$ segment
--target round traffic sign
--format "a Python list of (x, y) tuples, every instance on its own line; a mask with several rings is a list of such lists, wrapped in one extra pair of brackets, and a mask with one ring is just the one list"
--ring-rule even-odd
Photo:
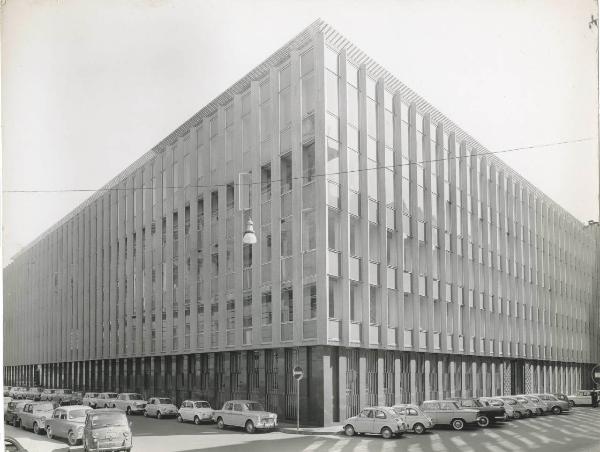
[(293, 370), (293, 377), (297, 380), (298, 380), (302, 379), (304, 374), (303, 371), (302, 367), (298, 366), (296, 366)]

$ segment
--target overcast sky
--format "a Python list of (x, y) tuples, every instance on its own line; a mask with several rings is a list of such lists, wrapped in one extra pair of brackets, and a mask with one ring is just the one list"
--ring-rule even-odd
[[(598, 218), (596, 29), (587, 28), (591, 13), (598, 15), (593, 0), (397, 1), (287, 1), (71, 0), (7, 0), (2, 9), (2, 66), (3, 190), (97, 189), (149, 149), (319, 16), (487, 147), (495, 150), (593, 137), (591, 141), (502, 154), (501, 158), (582, 221)], [(92, 194), (77, 192), (73, 193), (3, 194), (3, 261), (5, 266), (13, 255)]]

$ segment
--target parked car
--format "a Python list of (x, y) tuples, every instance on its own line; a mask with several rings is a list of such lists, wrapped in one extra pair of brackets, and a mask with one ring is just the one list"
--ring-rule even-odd
[(144, 416), (154, 416), (158, 419), (169, 416), (177, 416), (178, 412), (177, 408), (172, 402), (170, 398), (151, 397), (146, 405), (144, 412)]
[[(545, 414), (549, 412), (549, 410), (546, 404), (539, 399), (539, 397), (530, 394), (526, 394), (522, 396), (532, 402), (535, 408), (536, 408), (537, 414), (541, 415)], [(518, 397), (517, 400), (519, 400)]]
[(4, 414), (6, 413), (8, 406), (8, 404), (14, 400), (10, 397), (6, 396), (4, 398), (3, 396), (4, 406)]
[(466, 425), (476, 425), (480, 414), (479, 410), (475, 409), (460, 408), (455, 401), (439, 400), (424, 401), (421, 405), (421, 410), (432, 419), (434, 425), (449, 425), (455, 430), (463, 430)]
[(43, 391), (43, 388), (39, 387), (31, 387), (25, 392), (26, 398), (32, 400), (36, 401), (40, 401), (41, 399), (41, 395)]
[(406, 426), (407, 431), (411, 431), (418, 434), (423, 434), (428, 429), (433, 428), (433, 420), (423, 412), (417, 405), (407, 404), (393, 405), (392, 408), (395, 412), (395, 413), (402, 417)]
[(54, 396), (54, 394), (56, 391), (56, 389), (47, 388), (42, 391), (40, 399), (42, 401), (52, 401)]
[(51, 417), (46, 420), (46, 434), (49, 439), (60, 438), (66, 438), (70, 446), (76, 446), (82, 440), (85, 420), (88, 412), (92, 410), (90, 407), (81, 405), (71, 405), (69, 406), (61, 406), (55, 409)]
[(32, 402), (24, 405), (23, 409), (19, 415), (19, 423), (22, 428), (31, 429), (34, 433), (39, 434), (45, 430), (45, 421), (51, 417), (55, 408), (56, 408), (55, 403), (51, 402)]
[(10, 393), (12, 386), (4, 386), (4, 390), (3, 393), (4, 397), (8, 397), (10, 394)]
[(120, 409), (124, 411), (129, 415), (136, 413), (142, 414), (146, 406), (146, 401), (141, 394), (133, 393), (121, 393), (113, 402), (113, 406)]
[(519, 419), (527, 416), (527, 408), (520, 404), (514, 397), (502, 396), (501, 395), (500, 399), (506, 403), (504, 404), (510, 405), (513, 410), (514, 415), (514, 419)]
[(486, 427), (493, 423), (506, 420), (505, 410), (503, 407), (491, 406), (487, 406), (481, 403), (477, 398), (466, 398), (462, 399), (447, 399), (450, 400), (454, 400), (460, 408), (467, 409), (474, 409), (479, 411), (479, 415), (477, 422), (480, 427)]
[(545, 393), (543, 394), (533, 394), (536, 396), (543, 402), (544, 402), (553, 414), (560, 414), (564, 411), (570, 411), (571, 407), (569, 402), (557, 399), (554, 395)]
[(73, 391), (70, 389), (56, 389), (52, 397), (52, 400), (56, 401), (59, 405), (67, 405), (71, 404), (73, 397)]
[[(524, 407), (525, 407), (527, 416), (530, 417), (540, 414), (540, 408), (528, 398), (521, 395), (514, 395), (513, 398)], [(542, 413), (544, 410), (542, 407)]]
[(199, 400), (184, 400), (181, 405), (178, 412), (177, 418), (179, 422), (192, 421), (197, 425), (203, 422), (213, 422), (213, 411), (209, 403), (210, 402)]
[(478, 399), (483, 405), (488, 406), (503, 407), (508, 420), (515, 418), (515, 413), (512, 406), (507, 403), (499, 398), (491, 397), (481, 397)]
[(88, 392), (83, 395), (82, 405), (85, 405), (93, 407), (94, 400), (98, 397), (98, 393), (92, 392)]
[(27, 448), (26, 450), (15, 438), (9, 436), (5, 436), (4, 443), (4, 448), (5, 452), (27, 452)]
[(9, 401), (6, 412), (4, 414), (4, 419), (6, 424), (10, 424), (16, 427), (19, 425), (19, 420), (21, 411), (22, 411), (24, 406), (28, 403), (33, 402), (33, 401), (25, 399), (21, 399), (17, 400)]
[(568, 396), (562, 393), (551, 393), (558, 399), (564, 401), (569, 402), (569, 400)]
[(102, 451), (130, 451), (132, 447), (132, 434), (130, 428), (130, 424), (124, 412), (119, 409), (109, 408), (109, 409), (88, 410), (85, 420), (82, 439), (84, 452), (101, 450)]
[(218, 428), (222, 429), (226, 426), (231, 426), (244, 427), (248, 433), (253, 433), (258, 429), (264, 430), (277, 428), (277, 414), (265, 411), (263, 405), (258, 402), (247, 400), (232, 400), (224, 403), (222, 409), (214, 411), (213, 416), (216, 421)]
[(389, 439), (396, 435), (401, 435), (407, 430), (406, 425), (400, 415), (394, 410), (388, 407), (377, 406), (364, 408), (358, 415), (349, 418), (344, 421), (344, 431), (347, 436), (352, 436), (357, 433), (362, 434), (375, 434), (380, 435), (385, 439)]
[(14, 387), (10, 389), (9, 395), (14, 399), (23, 399), (27, 388), (21, 387)]
[[(567, 396), (568, 400), (567, 400), (570, 404), (570, 406), (587, 405), (592, 405), (592, 400), (591, 396), (593, 391), (591, 390), (577, 390), (575, 393)], [(563, 399), (558, 399), (561, 400)]]
[(78, 405), (82, 405), (83, 403), (83, 393), (79, 391), (73, 391), (71, 399), (71, 404)]
[(115, 402), (119, 394), (112, 392), (104, 392), (98, 394), (93, 400), (93, 408), (115, 408)]

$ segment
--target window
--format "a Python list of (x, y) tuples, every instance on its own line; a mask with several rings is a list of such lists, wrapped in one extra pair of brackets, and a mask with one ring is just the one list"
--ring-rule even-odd
[(271, 200), (271, 165), (269, 164), (261, 167), (261, 201), (264, 202)]
[(243, 328), (252, 328), (252, 291), (245, 291), (243, 297)]
[(281, 323), (287, 323), (293, 321), (293, 290), (291, 286), (282, 287), (281, 292)]
[(262, 305), (262, 325), (272, 325), (272, 304), (271, 289), (268, 290), (263, 290), (261, 303)]
[(235, 329), (235, 301), (233, 300), (228, 300), (226, 305), (227, 311), (226, 323), (226, 327), (228, 330)]
[(314, 180), (315, 172), (315, 155), (314, 142), (303, 146), (302, 162), (303, 166), (303, 183), (308, 184)]
[(284, 257), (291, 256), (292, 254), (293, 230), (291, 217), (281, 220), (281, 256)]
[(304, 287), (303, 303), (304, 307), (304, 319), (307, 320), (311, 319), (315, 319), (317, 315), (317, 302), (316, 287), (316, 283), (305, 284)]
[(302, 216), (303, 220), (302, 227), (302, 247), (303, 251), (307, 251), (312, 250), (316, 248), (316, 234), (315, 211), (313, 210), (308, 210), (303, 212)]
[(292, 189), (292, 157), (289, 153), (281, 157), (280, 169), (281, 175), (281, 193), (284, 193)]

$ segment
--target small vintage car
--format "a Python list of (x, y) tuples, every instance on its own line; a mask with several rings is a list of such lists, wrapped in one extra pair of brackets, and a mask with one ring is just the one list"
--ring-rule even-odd
[(53, 398), (56, 391), (56, 389), (46, 388), (48, 389), (44, 389), (42, 393), (41, 392), (40, 400), (43, 401), (51, 401), (55, 400)]
[(202, 422), (213, 422), (213, 411), (209, 402), (198, 400), (184, 400), (181, 405), (177, 416), (178, 422), (193, 421), (197, 426)]
[(527, 408), (517, 401), (514, 397), (510, 396), (500, 396), (499, 399), (503, 401), (505, 405), (509, 405), (513, 411), (513, 415), (514, 419), (520, 419), (528, 416), (527, 412), (528, 412)]
[(73, 397), (73, 391), (70, 389), (56, 389), (54, 393), (51, 398), (51, 400), (55, 401), (60, 405), (66, 404), (65, 405), (71, 404)]
[(521, 396), (517, 396), (517, 399), (520, 403), (520, 397), (522, 397), (528, 400), (533, 406), (535, 408), (536, 414), (540, 415), (544, 415), (546, 413), (550, 411), (545, 403), (541, 401), (538, 397), (530, 394), (526, 394)]
[(87, 414), (84, 425), (82, 442), (84, 452), (99, 451), (129, 451), (132, 447), (132, 435), (130, 427), (131, 425), (123, 411), (119, 409), (109, 408), (105, 409), (91, 410)]
[(571, 407), (570, 403), (562, 400), (560, 400), (551, 394), (544, 393), (542, 394), (533, 394), (541, 400), (553, 414), (557, 415), (565, 411), (565, 412), (570, 411)]
[(178, 415), (178, 410), (170, 398), (151, 397), (146, 405), (144, 412), (144, 416), (149, 417), (154, 416), (158, 419), (161, 419), (165, 417), (174, 417)]
[(393, 409), (389, 407), (379, 406), (365, 408), (356, 415), (345, 420), (343, 424), (344, 431), (347, 436), (352, 436), (357, 433), (362, 434), (374, 434), (381, 435), (384, 439), (388, 439), (403, 434), (407, 429), (405, 422), (399, 414)]
[(83, 403), (83, 393), (80, 391), (73, 391), (71, 399), (71, 404), (76, 405), (82, 405)]
[(19, 415), (19, 423), (23, 429), (31, 429), (36, 434), (41, 434), (45, 429), (46, 420), (52, 416), (53, 412), (56, 407), (54, 402), (33, 402), (25, 404)]
[(12, 388), (12, 386), (4, 386), (4, 388), (3, 393), (4, 397), (8, 397)]
[(489, 406), (485, 405), (475, 398), (464, 398), (462, 399), (447, 399), (455, 401), (460, 408), (475, 409), (480, 412), (477, 422), (480, 427), (486, 427), (498, 421), (502, 421), (506, 420), (505, 410), (503, 407)]
[[(527, 417), (531, 417), (540, 414), (540, 409), (537, 404), (528, 398), (523, 395), (514, 395), (513, 398), (520, 404), (525, 408)], [(542, 413), (544, 410), (544, 408), (541, 408)], [(545, 408), (545, 403), (544, 406)]]
[(94, 401), (97, 397), (99, 393), (93, 392), (88, 392), (83, 395), (82, 404), (83, 405), (85, 405), (93, 407)]
[(4, 442), (4, 450), (7, 452), (28, 452), (16, 439), (10, 436), (5, 435)]
[(66, 438), (70, 446), (76, 446), (82, 440), (85, 420), (88, 412), (92, 410), (89, 406), (77, 405), (71, 405), (69, 406), (61, 406), (55, 409), (51, 417), (46, 420), (46, 434), (49, 439), (60, 438)]
[(32, 400), (36, 401), (40, 401), (41, 399), (41, 395), (43, 391), (43, 388), (39, 387), (31, 387), (25, 392), (26, 398)]
[(13, 399), (17, 399), (17, 400), (25, 398), (25, 394), (27, 390), (27, 388), (23, 387), (12, 387), (9, 393), (9, 394)]
[(119, 394), (112, 392), (104, 392), (98, 394), (93, 400), (93, 405), (90, 405), (96, 408), (115, 408), (115, 402)]
[[(575, 394), (567, 395), (568, 401), (572, 407), (582, 405), (590, 405), (591, 407), (592, 401), (592, 397), (591, 397), (593, 390), (576, 390)], [(555, 393), (554, 395), (558, 398), (558, 397)]]
[(4, 406), (4, 413), (6, 413), (8, 406), (8, 404), (14, 400), (10, 397), (6, 396), (4, 398), (3, 396)]
[(455, 430), (463, 430), (468, 425), (477, 425), (480, 412), (478, 409), (474, 409), (460, 408), (456, 402), (445, 400), (432, 400), (422, 402), (421, 408), (424, 413), (432, 419), (434, 425), (449, 425)]
[(113, 406), (120, 409), (124, 411), (129, 415), (136, 413), (141, 414), (143, 413), (146, 406), (146, 401), (141, 394), (133, 393), (120, 393), (117, 398), (113, 400)]
[(392, 406), (395, 413), (402, 417), (406, 426), (407, 430), (419, 434), (423, 434), (428, 429), (433, 428), (433, 421), (417, 405), (407, 404), (401, 404)]
[(20, 414), (26, 404), (33, 402), (32, 400), (22, 399), (10, 401), (4, 414), (4, 419), (6, 424), (10, 424), (16, 427), (19, 425)]
[(511, 405), (502, 400), (498, 398), (492, 397), (480, 397), (478, 400), (485, 406), (500, 407), (504, 408), (507, 420), (514, 419), (514, 411)]
[(266, 411), (261, 403), (248, 400), (232, 400), (224, 403), (222, 409), (214, 411), (213, 416), (219, 429), (223, 429), (226, 426), (230, 426), (243, 427), (249, 433), (253, 433), (258, 429), (264, 430), (277, 428), (278, 424), (277, 419), (277, 414)]

